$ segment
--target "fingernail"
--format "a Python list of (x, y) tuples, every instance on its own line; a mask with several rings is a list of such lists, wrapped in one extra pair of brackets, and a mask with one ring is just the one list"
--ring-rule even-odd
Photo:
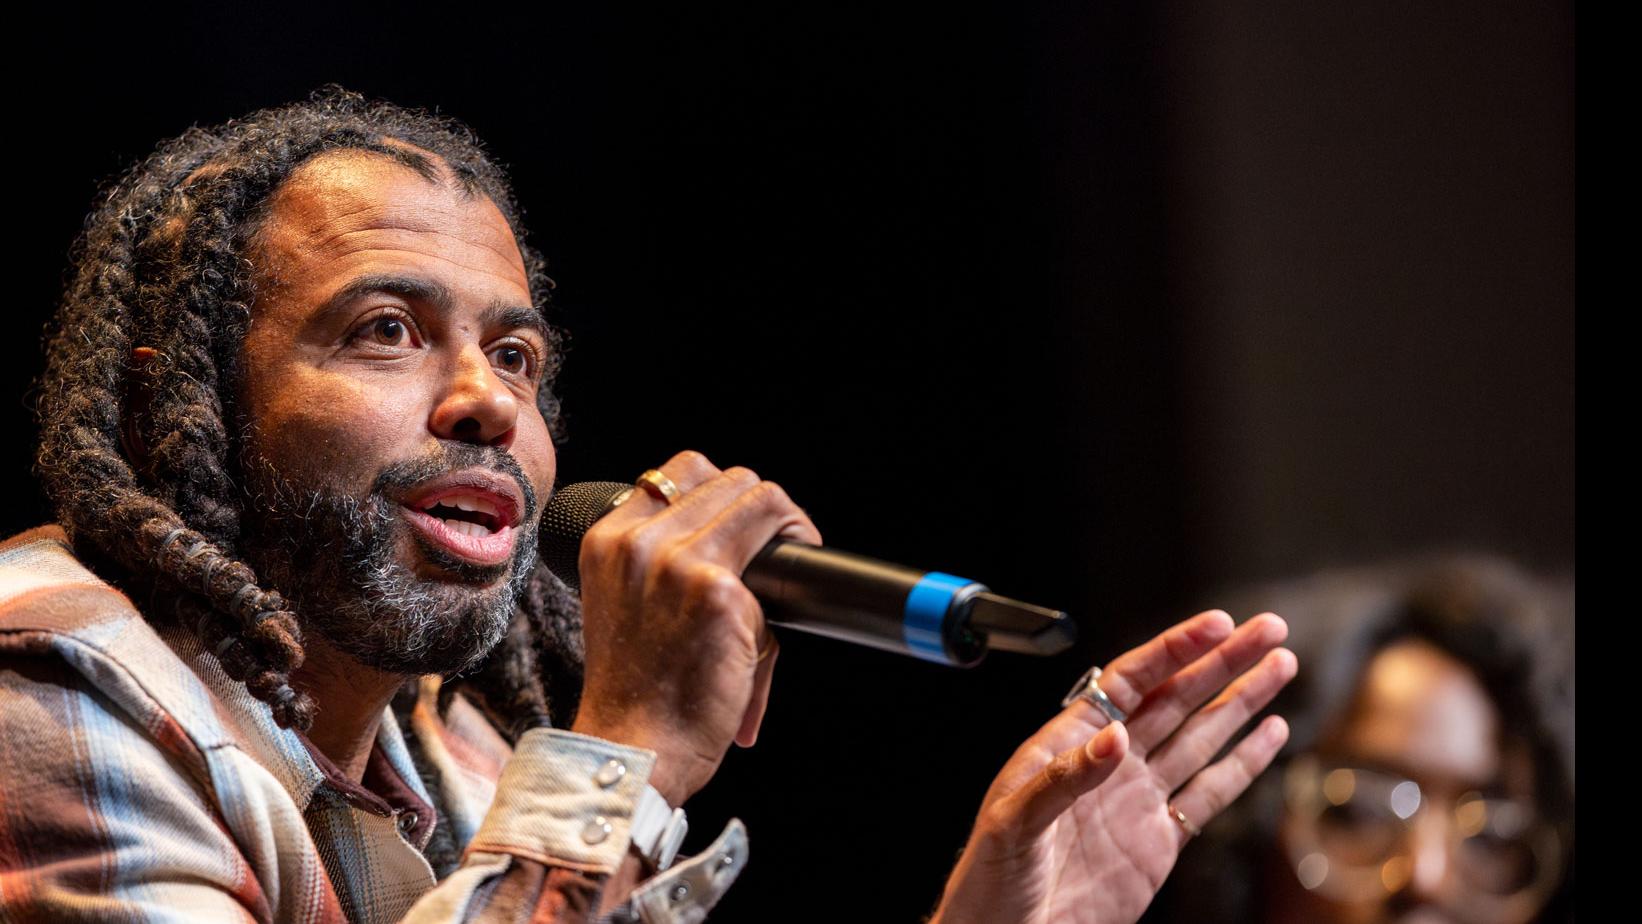
[(1110, 756), (1115, 749), (1116, 741), (1116, 734), (1103, 732), (1097, 735), (1093, 743), (1092, 756), (1098, 760), (1102, 760)]
[(1284, 648), (1275, 649), (1271, 657), (1278, 663), (1281, 674), (1287, 678), (1291, 678), (1298, 672), (1298, 660), (1291, 650)]
[(1289, 727), (1285, 719), (1275, 715), (1268, 718), (1266, 733), (1275, 741), (1286, 741), (1289, 733)]

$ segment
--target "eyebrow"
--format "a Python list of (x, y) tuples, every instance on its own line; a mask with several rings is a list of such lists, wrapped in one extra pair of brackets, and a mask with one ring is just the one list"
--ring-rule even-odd
[[(451, 314), (455, 308), (455, 299), (448, 288), (436, 281), (414, 276), (379, 274), (360, 277), (349, 282), (330, 297), (313, 316), (314, 322), (323, 324), (358, 300), (372, 294), (381, 293), (397, 296), (408, 301), (419, 301), (430, 305), (442, 314)], [(484, 309), (478, 318), (484, 327), (526, 328), (535, 332), (546, 340), (550, 340), (550, 328), (539, 309), (498, 299)]]
[(541, 312), (535, 308), (509, 304), (498, 300), (486, 308), (480, 317), (481, 324), (487, 327), (512, 329), (521, 328), (532, 330), (548, 343), (552, 342), (551, 332), (547, 323)]

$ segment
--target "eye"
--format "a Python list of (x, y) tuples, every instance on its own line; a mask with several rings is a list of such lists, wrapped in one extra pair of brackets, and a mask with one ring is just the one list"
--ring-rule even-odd
[(370, 337), (375, 343), (385, 346), (400, 346), (408, 339), (409, 331), (404, 322), (397, 317), (385, 316), (377, 319), (370, 324), (368, 331)]
[(400, 310), (390, 309), (373, 315), (359, 323), (348, 336), (348, 342), (368, 349), (375, 348), (397, 350), (416, 346), (418, 333), (413, 321)]
[(489, 354), (493, 363), (498, 369), (515, 376), (533, 379), (540, 364), (534, 350), (527, 345), (514, 342), (495, 347)]

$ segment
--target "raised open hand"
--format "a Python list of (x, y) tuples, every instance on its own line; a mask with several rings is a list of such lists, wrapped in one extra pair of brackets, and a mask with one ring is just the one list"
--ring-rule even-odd
[(1267, 613), (1236, 627), (1228, 614), (1212, 610), (1186, 621), (1110, 663), (1099, 679), (1100, 688), (1129, 719), (1115, 724), (1086, 699), (1079, 699), (1052, 719), (1018, 749), (990, 786), (966, 850), (949, 880), (935, 924), (1038, 924), (1131, 922), (1139, 918), (1164, 881), (1189, 837), (1188, 826), (1203, 826), (1246, 789), (1287, 740), (1288, 728), (1280, 717), (1270, 716), (1240, 741), (1224, 759), (1208, 764), (1234, 734), (1293, 677), (1298, 666), (1292, 652), (1278, 648), (1288, 632), (1282, 619)]

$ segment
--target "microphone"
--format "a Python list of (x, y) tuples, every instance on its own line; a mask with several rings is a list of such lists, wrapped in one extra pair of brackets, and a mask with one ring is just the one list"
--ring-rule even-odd
[[(1037, 655), (1056, 655), (1075, 643), (1076, 626), (1066, 613), (993, 594), (984, 584), (949, 574), (921, 570), (796, 541), (776, 539), (767, 544), (748, 565), (741, 579), (759, 600), (769, 623), (954, 666), (971, 667), (979, 663), (989, 649)], [(544, 506), (538, 548), (543, 564), (574, 589), (580, 590), (578, 561), (581, 539), (594, 522), (612, 510), (633, 485), (613, 482), (585, 482), (561, 486)]]

